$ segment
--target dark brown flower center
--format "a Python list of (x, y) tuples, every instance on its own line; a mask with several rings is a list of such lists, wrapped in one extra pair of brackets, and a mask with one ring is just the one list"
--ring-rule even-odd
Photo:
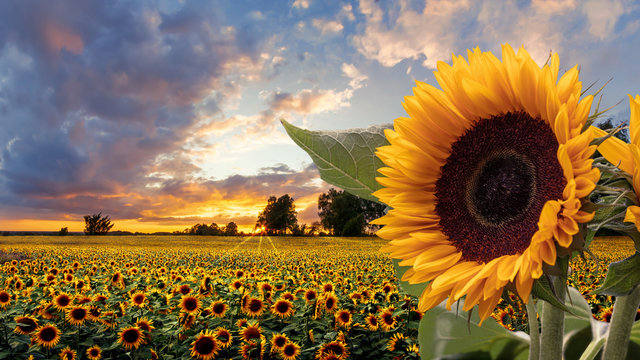
[(289, 305), (287, 302), (281, 301), (283, 302), (278, 302), (276, 306), (277, 312), (282, 313), (286, 313), (289, 309)]
[(140, 334), (138, 330), (136, 329), (129, 329), (124, 331), (123, 336), (123, 340), (127, 343), (132, 344), (138, 341)]
[(252, 299), (249, 304), (248, 307), (251, 312), (257, 312), (261, 310), (263, 306), (262, 302), (258, 299)]
[(296, 354), (296, 349), (295, 345), (291, 344), (288, 344), (284, 347), (283, 352), (286, 356), (292, 356)]
[(198, 308), (196, 307), (198, 306), (197, 301), (195, 298), (187, 298), (186, 300), (185, 298), (184, 305), (185, 309), (189, 311), (193, 311)]
[(220, 303), (218, 303), (213, 306), (213, 312), (217, 314), (221, 314), (225, 311), (225, 307), (224, 304)]
[(37, 326), (37, 324), (33, 319), (26, 317), (21, 317), (23, 318), (19, 318), (16, 322), (19, 324), (21, 324), (20, 329), (24, 332), (29, 333), (35, 330)]
[(279, 348), (283, 347), (286, 343), (287, 339), (283, 336), (279, 336), (274, 340), (274, 344)]
[(0, 302), (5, 303), (9, 301), (10, 299), (10, 295), (6, 292), (2, 291), (4, 292), (0, 292)]
[(566, 183), (561, 166), (557, 159), (558, 142), (550, 126), (540, 119), (535, 119), (523, 112), (505, 114), (478, 121), (452, 145), (450, 156), (441, 168), (441, 175), (436, 184), (436, 212), (440, 219), (440, 225), (443, 232), (462, 254), (464, 260), (485, 263), (501, 256), (522, 253), (529, 246), (531, 238), (538, 228), (537, 224), (544, 203), (549, 200), (560, 199)]
[(209, 336), (204, 336), (197, 340), (195, 344), (195, 349), (198, 354), (203, 355), (208, 355), (213, 353), (216, 348), (216, 344), (214, 339)]
[(56, 337), (56, 330), (52, 327), (46, 327), (41, 330), (39, 334), (39, 338), (44, 342), (49, 342), (53, 341)]
[(87, 314), (87, 310), (83, 308), (76, 308), (71, 311), (71, 317), (76, 320), (84, 320)]

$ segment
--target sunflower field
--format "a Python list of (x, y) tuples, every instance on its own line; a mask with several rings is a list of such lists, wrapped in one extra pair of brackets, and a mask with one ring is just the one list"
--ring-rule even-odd
[[(7, 359), (332, 359), (419, 359), (417, 332), (422, 313), (417, 309), (417, 299), (404, 295), (398, 287), (392, 263), (385, 254), (377, 251), (385, 242), (376, 238), (200, 237), (190, 236), (82, 237), (40, 237), (7, 237), (0, 240), (0, 249), (7, 253), (19, 253), (23, 257), (0, 264), (0, 359)], [(570, 283), (586, 294), (604, 278), (607, 264), (633, 253), (633, 244), (617, 237), (594, 242), (592, 249), (598, 259), (578, 259), (574, 261)], [(512, 301), (503, 301), (492, 316), (505, 327), (514, 330), (527, 330), (522, 307), (514, 296)], [(612, 298), (604, 296), (588, 296), (595, 318), (606, 320), (611, 313)]]

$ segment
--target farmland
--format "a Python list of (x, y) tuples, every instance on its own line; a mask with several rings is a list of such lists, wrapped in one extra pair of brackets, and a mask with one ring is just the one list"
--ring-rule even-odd
[[(126, 237), (106, 236), (28, 237), (0, 237), (0, 250), (24, 253), (28, 259), (11, 261), (0, 266), (0, 358), (21, 359), (60, 359), (65, 353), (78, 359), (122, 358), (131, 359), (161, 358), (166, 359), (366, 359), (418, 359), (417, 328), (421, 316), (415, 299), (405, 296), (398, 288), (391, 261), (377, 251), (385, 242), (376, 238), (209, 237), (187, 236), (144, 236)], [(604, 278), (606, 264), (632, 254), (633, 244), (621, 238), (598, 239), (591, 248), (600, 261), (577, 259), (569, 282), (585, 293), (593, 289)], [(502, 304), (493, 316), (506, 327), (516, 329), (522, 326), (517, 300), (514, 305)], [(606, 320), (612, 300), (605, 296), (588, 296), (595, 317)]]

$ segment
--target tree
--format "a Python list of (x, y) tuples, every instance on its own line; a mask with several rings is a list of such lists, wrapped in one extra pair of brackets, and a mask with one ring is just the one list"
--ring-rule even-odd
[(87, 215), (84, 216), (85, 223), (85, 227), (84, 231), (86, 235), (103, 235), (109, 232), (109, 230), (115, 225), (112, 224), (109, 216), (102, 216), (101, 212), (97, 214)]
[(224, 235), (229, 236), (236, 236), (238, 233), (238, 228), (236, 223), (234, 222), (229, 222), (225, 228)]
[(364, 234), (366, 230), (373, 231), (377, 228), (373, 225), (368, 225), (369, 222), (383, 215), (386, 207), (384, 205), (358, 197), (342, 190), (338, 191), (332, 187), (328, 192), (320, 195), (318, 201), (318, 208), (322, 226), (336, 236), (358, 236)]
[(274, 196), (269, 197), (267, 204), (263, 211), (259, 215), (256, 224), (257, 227), (264, 227), (267, 234), (286, 234), (287, 230), (293, 230), (297, 222), (297, 214), (295, 210), (294, 199), (287, 194), (277, 198)]
[(60, 236), (64, 236), (68, 235), (68, 229), (67, 227), (63, 227), (59, 230), (58, 235)]
[[(603, 122), (596, 125), (599, 128), (606, 131), (612, 130), (618, 126), (613, 124), (613, 119), (614, 118), (610, 117), (603, 121)], [(624, 128), (614, 134), (614, 136), (623, 141), (629, 143), (630, 141), (628, 128)]]

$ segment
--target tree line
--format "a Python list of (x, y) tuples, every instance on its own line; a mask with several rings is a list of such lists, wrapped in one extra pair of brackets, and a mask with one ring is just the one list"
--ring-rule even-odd
[[(306, 236), (321, 235), (352, 236), (371, 235), (377, 230), (377, 226), (369, 224), (369, 222), (383, 215), (385, 210), (384, 205), (361, 198), (344, 191), (331, 188), (328, 192), (320, 195), (318, 199), (318, 214), (321, 221), (310, 224), (299, 224), (293, 198), (288, 193), (279, 197), (270, 196), (264, 209), (259, 213), (254, 228), (253, 234)], [(196, 224), (181, 231), (174, 232), (174, 234), (197, 235), (228, 236), (246, 235), (238, 230), (236, 222), (230, 222), (225, 226), (220, 226), (215, 223), (207, 224)], [(109, 216), (103, 215), (101, 213), (84, 216), (85, 224), (85, 235), (100, 235), (107, 234), (114, 225)], [(59, 231), (59, 235), (68, 235), (68, 228), (63, 228)]]

